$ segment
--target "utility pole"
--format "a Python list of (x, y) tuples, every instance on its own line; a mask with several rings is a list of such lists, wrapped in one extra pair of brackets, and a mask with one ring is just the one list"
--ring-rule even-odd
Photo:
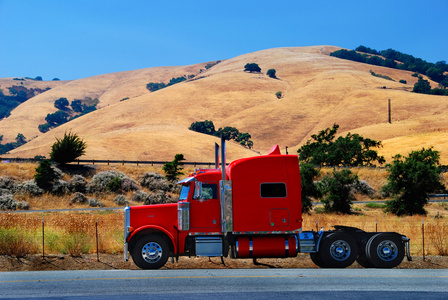
[(388, 119), (390, 125), (391, 123), (391, 101), (392, 100), (388, 99)]

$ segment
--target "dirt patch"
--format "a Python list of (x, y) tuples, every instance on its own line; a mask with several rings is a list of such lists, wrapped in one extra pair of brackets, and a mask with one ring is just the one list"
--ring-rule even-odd
[[(30, 255), (23, 258), (19, 258), (8, 256), (0, 256), (0, 271), (39, 271), (62, 270), (101, 270), (124, 269), (138, 269), (132, 261), (124, 263), (122, 255), (100, 254), (98, 262), (96, 254), (89, 254), (78, 257), (74, 257), (66, 255), (62, 256), (47, 256), (43, 258), (41, 255)], [(212, 258), (180, 257), (178, 263), (169, 261), (162, 269), (222, 269), (267, 268), (317, 268), (312, 262), (308, 255), (304, 254), (299, 254), (297, 258), (273, 259), (257, 259), (255, 263), (252, 259), (235, 259), (225, 258), (223, 265), (220, 258)], [(406, 259), (396, 268), (405, 269), (448, 269), (448, 256), (426, 256), (424, 261), (422, 256), (415, 256), (410, 263)], [(359, 264), (355, 262), (350, 268), (361, 268)]]

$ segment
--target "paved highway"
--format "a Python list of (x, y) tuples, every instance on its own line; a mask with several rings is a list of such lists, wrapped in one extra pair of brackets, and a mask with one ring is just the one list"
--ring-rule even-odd
[(404, 269), (381, 270), (375, 269), (338, 269), (334, 270), (322, 269), (228, 269), (199, 270), (161, 270), (153, 271), (131, 270), (70, 271), (20, 272), (0, 272), (0, 298), (31, 298), (44, 299), (53, 298), (76, 299), (146, 299), (150, 298), (165, 299), (245, 299), (332, 299), (336, 298), (353, 299), (448, 299), (448, 270), (426, 270)]

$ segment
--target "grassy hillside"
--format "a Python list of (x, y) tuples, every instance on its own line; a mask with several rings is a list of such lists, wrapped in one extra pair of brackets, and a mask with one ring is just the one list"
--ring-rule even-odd
[[(442, 155), (442, 163), (448, 163), (448, 151), (444, 151), (448, 136), (448, 97), (417, 94), (409, 92), (417, 80), (410, 72), (358, 63), (332, 57), (328, 54), (340, 48), (329, 46), (270, 49), (247, 54), (226, 60), (206, 70), (204, 64), (182, 67), (153, 68), (103, 75), (69, 82), (31, 99), (13, 111), (12, 116), (0, 122), (0, 127), (6, 138), (13, 139), (19, 130), (27, 137), (39, 135), (36, 139), (13, 151), (9, 156), (32, 157), (37, 154), (48, 155), (52, 143), (66, 131), (72, 130), (80, 135), (88, 144), (86, 159), (132, 159), (147, 160), (156, 159), (171, 160), (176, 153), (183, 153), (189, 161), (213, 161), (213, 144), (217, 138), (189, 131), (188, 127), (193, 121), (212, 120), (216, 127), (232, 126), (251, 134), (255, 152), (266, 153), (275, 143), (294, 152), (309, 139), (311, 135), (336, 123), (340, 125), (340, 134), (357, 133), (370, 138), (383, 141), (384, 147), (381, 152), (388, 160), (396, 153), (406, 154), (412, 150), (433, 145)], [(53, 102), (60, 97), (66, 97), (70, 100), (86, 96), (100, 98), (99, 110), (65, 124), (45, 134), (40, 134), (37, 130), (48, 112), (54, 112)], [(145, 89), (148, 82), (168, 82), (169, 78), (196, 73), (194, 80), (183, 82), (152, 93)], [(230, 160), (254, 154), (250, 151), (230, 142), (228, 150)], [(256, 63), (263, 69), (261, 74), (243, 72), (244, 64), (252, 62)], [(271, 68), (276, 69), (278, 79), (269, 78), (265, 72)], [(372, 76), (370, 71), (391, 77), (395, 82)], [(388, 98), (392, 103), (392, 124), (388, 123)], [(275, 95), (279, 90), (284, 95), (279, 100)], [(398, 83), (402, 78), (407, 84)], [(119, 102), (127, 96), (131, 99)]]

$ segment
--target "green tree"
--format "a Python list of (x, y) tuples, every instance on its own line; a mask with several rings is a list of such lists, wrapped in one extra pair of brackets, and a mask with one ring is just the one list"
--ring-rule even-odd
[(59, 110), (52, 114), (47, 114), (46, 118), (45, 119), (50, 126), (58, 126), (67, 122), (69, 117), (68, 113), (67, 113), (63, 111)]
[(357, 134), (348, 133), (345, 137), (340, 137), (334, 141), (339, 125), (335, 124), (331, 127), (321, 131), (317, 134), (312, 135), (313, 142), (310, 140), (298, 150), (299, 156), (299, 160), (308, 163), (315, 165), (344, 166), (361, 166), (366, 165), (371, 166), (376, 162), (380, 164), (385, 162), (384, 157), (378, 155), (376, 151), (371, 149), (381, 147), (381, 143), (361, 136)]
[(227, 126), (223, 128), (219, 128), (215, 133), (215, 136), (222, 137), (227, 140), (237, 140), (238, 135), (240, 134), (239, 131), (239, 130), (234, 127)]
[(275, 79), (276, 77), (277, 79), (276, 74), (276, 70), (274, 69), (269, 69), (266, 74), (270, 77)]
[(17, 137), (14, 139), (16, 140), (15, 147), (18, 147), (26, 143), (27, 143), (25, 136), (22, 133), (18, 133)]
[(164, 164), (163, 169), (166, 175), (166, 178), (171, 181), (177, 181), (179, 176), (184, 174), (184, 173), (180, 171), (183, 169), (183, 162), (181, 162), (185, 160), (183, 154), (176, 154), (174, 159), (172, 162), (168, 162)]
[(413, 90), (413, 92), (418, 93), (426, 94), (430, 94), (431, 90), (430, 82), (424, 79), (420, 76), (417, 82), (418, 83), (415, 83)]
[(69, 100), (68, 102), (67, 98), (60, 98), (54, 102), (54, 106), (58, 109), (63, 110), (65, 110), (69, 104)]
[(253, 145), (253, 142), (249, 139), (251, 139), (251, 135), (248, 133), (239, 133), (236, 140), (238, 142), (243, 146), (248, 148), (251, 149)]
[(36, 171), (34, 178), (37, 185), (44, 190), (47, 191), (51, 190), (52, 187), (54, 183), (58, 178), (57, 174), (51, 166), (51, 162), (48, 160), (42, 160), (39, 164), (35, 171)]
[(38, 125), (38, 130), (43, 133), (47, 132), (49, 131), (51, 126), (49, 125), (51, 124), (46, 123), (44, 124), (42, 124)]
[(321, 194), (316, 183), (314, 181), (315, 179), (320, 173), (318, 169), (314, 168), (314, 166), (309, 164), (302, 164), (300, 167), (301, 181), (301, 185), (302, 213), (309, 213), (312, 208), (311, 198), (320, 198)]
[(323, 197), (322, 201), (324, 204), (324, 208), (326, 212), (338, 212), (346, 214), (350, 213), (351, 209), (351, 205), (354, 198), (352, 191), (352, 187), (358, 183), (358, 176), (348, 169), (344, 169), (341, 171), (333, 171), (332, 176), (326, 175), (319, 184), (319, 190)]
[(83, 107), (82, 102), (81, 100), (73, 100), (71, 104), (71, 106), (74, 112), (81, 112), (83, 111)]
[(393, 195), (394, 199), (386, 202), (386, 211), (390, 212), (399, 216), (403, 215), (426, 214), (424, 207), (427, 203), (427, 194), (432, 192), (443, 191), (446, 189), (441, 182), (440, 177), (439, 152), (431, 148), (427, 149), (423, 148), (422, 150), (411, 152), (408, 157), (403, 157), (399, 154), (395, 155), (392, 164), (387, 165), (389, 173), (388, 178), (388, 183), (382, 188), (383, 193)]
[(277, 91), (279, 92), (275, 92), (277, 93), (275, 94), (278, 99), (281, 99), (282, 95), (282, 92), (281, 91)]
[(62, 139), (58, 139), (52, 146), (52, 150), (50, 156), (52, 160), (58, 163), (63, 165), (75, 161), (79, 157), (85, 154), (85, 150), (87, 146), (85, 142), (79, 138), (76, 134), (70, 132), (68, 133), (64, 133), (64, 137)]
[(215, 127), (212, 121), (206, 120), (204, 121), (200, 121), (194, 122), (190, 125), (189, 130), (195, 131), (201, 133), (212, 135), (215, 134)]
[(259, 64), (253, 63), (247, 63), (244, 67), (244, 71), (252, 73), (255, 72), (261, 72), (261, 68), (257, 65)]

